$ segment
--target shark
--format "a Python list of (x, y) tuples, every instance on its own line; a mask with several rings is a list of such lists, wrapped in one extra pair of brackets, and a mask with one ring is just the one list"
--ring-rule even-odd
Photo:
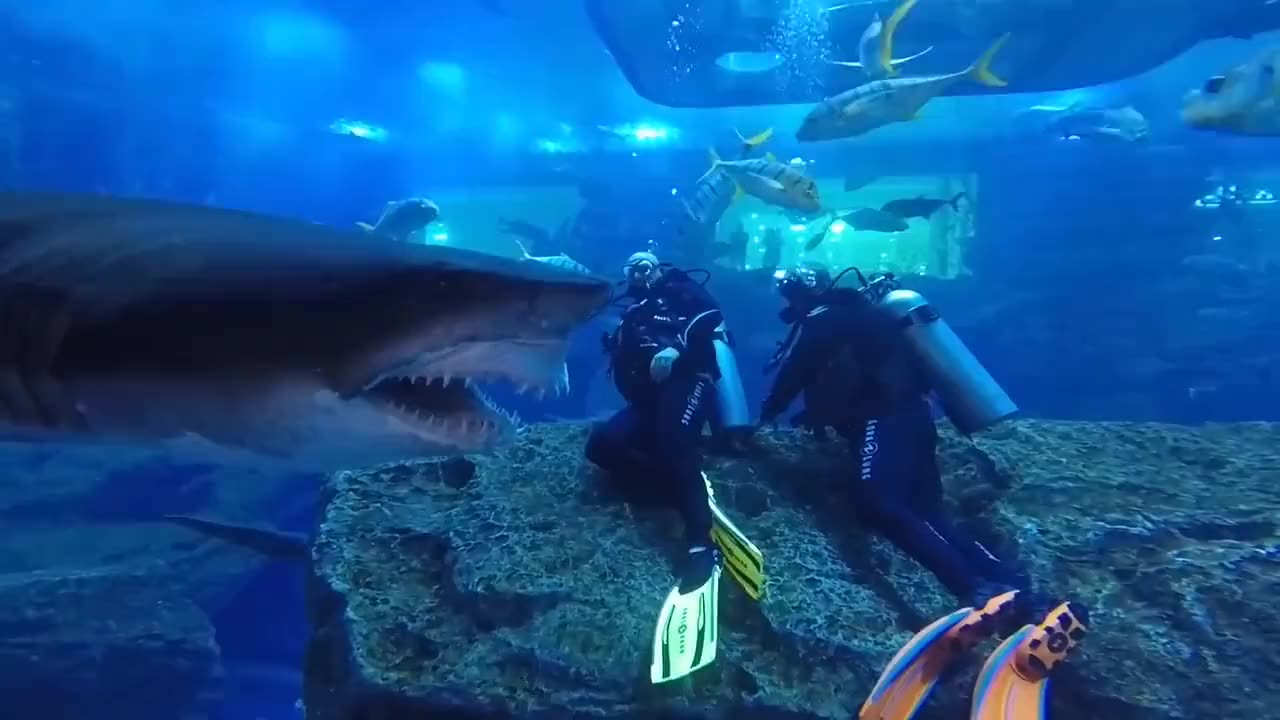
[(518, 422), (487, 399), (480, 385), (505, 381), (523, 390), (554, 391), (563, 381), (569, 334), (600, 311), (610, 299), (611, 282), (598, 276), (446, 246), (408, 243), (347, 229), (257, 213), (149, 199), (48, 192), (0, 192), (0, 440), (89, 442), (148, 445), (188, 439), (255, 457), (297, 460), (310, 468), (335, 469), (490, 450), (513, 440)]

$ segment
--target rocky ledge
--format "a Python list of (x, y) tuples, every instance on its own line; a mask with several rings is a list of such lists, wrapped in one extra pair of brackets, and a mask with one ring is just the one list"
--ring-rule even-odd
[[(679, 547), (679, 522), (673, 512), (647, 504), (642, 488), (616, 488), (580, 458), (585, 426), (530, 427), (516, 446), (489, 457), (340, 473), (333, 480), (314, 550), (311, 610), (313, 634), (307, 660), (304, 699), (310, 720), (373, 718), (840, 718), (853, 717), (883, 666), (912, 633), (956, 603), (921, 567), (851, 521), (846, 447), (786, 431), (761, 434), (762, 454), (742, 459), (711, 458), (707, 467), (724, 507), (765, 553), (769, 579), (765, 598), (757, 605), (729, 582), (722, 589), (720, 652), (715, 664), (685, 680), (654, 688), (646, 679), (652, 630)], [(1052, 700), (1058, 720), (1090, 718), (1163, 719), (1272, 716), (1280, 686), (1280, 605), (1280, 498), (1280, 426), (1257, 424), (1193, 428), (1147, 424), (1023, 421), (1012, 422), (971, 442), (948, 432), (941, 453), (952, 509), (978, 536), (1020, 562), (1044, 589), (1087, 604), (1093, 628), (1078, 654), (1055, 677)], [(920, 718), (964, 719), (978, 659), (941, 686)]]

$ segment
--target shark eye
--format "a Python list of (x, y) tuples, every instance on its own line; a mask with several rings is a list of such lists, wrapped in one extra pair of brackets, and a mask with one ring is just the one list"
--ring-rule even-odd
[(1225, 82), (1225, 76), (1215, 76), (1208, 79), (1205, 83), (1203, 90), (1205, 93), (1212, 94), (1216, 94), (1221, 91)]

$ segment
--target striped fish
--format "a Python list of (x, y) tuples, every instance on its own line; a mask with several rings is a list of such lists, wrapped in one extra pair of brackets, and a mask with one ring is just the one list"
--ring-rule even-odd
[(585, 275), (592, 275), (592, 271), (563, 253), (552, 256), (532, 256), (518, 238), (514, 240), (519, 247), (522, 254), (522, 259), (526, 261), (535, 261), (564, 270)]
[(990, 63), (1010, 36), (1004, 35), (985, 51), (972, 66), (961, 71), (945, 75), (893, 78), (869, 82), (823, 101), (807, 114), (796, 134), (796, 140), (803, 142), (838, 139), (857, 136), (889, 124), (915, 119), (924, 105), (959, 81), (968, 79), (989, 87), (1002, 87), (1008, 84), (990, 70)]
[(816, 183), (793, 166), (780, 162), (771, 154), (763, 158), (728, 161), (721, 160), (712, 148), (711, 153), (712, 166), (705, 177), (719, 170), (726, 172), (740, 190), (769, 204), (784, 208), (814, 212), (822, 209)]
[[(698, 179), (690, 191), (680, 196), (680, 203), (684, 216), (678, 220), (676, 234), (682, 238), (697, 232), (712, 233), (719, 220), (739, 195), (738, 186), (726, 170), (720, 169), (708, 172)], [(749, 138), (734, 130), (742, 144), (741, 153), (744, 157), (769, 139), (774, 132), (771, 128)]]

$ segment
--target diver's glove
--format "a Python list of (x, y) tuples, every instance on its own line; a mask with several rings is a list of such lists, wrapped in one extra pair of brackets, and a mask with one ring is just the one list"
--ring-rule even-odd
[(652, 359), (650, 366), (650, 373), (653, 380), (659, 383), (664, 382), (671, 374), (675, 361), (679, 358), (680, 354), (678, 350), (674, 348), (667, 348), (657, 353)]

